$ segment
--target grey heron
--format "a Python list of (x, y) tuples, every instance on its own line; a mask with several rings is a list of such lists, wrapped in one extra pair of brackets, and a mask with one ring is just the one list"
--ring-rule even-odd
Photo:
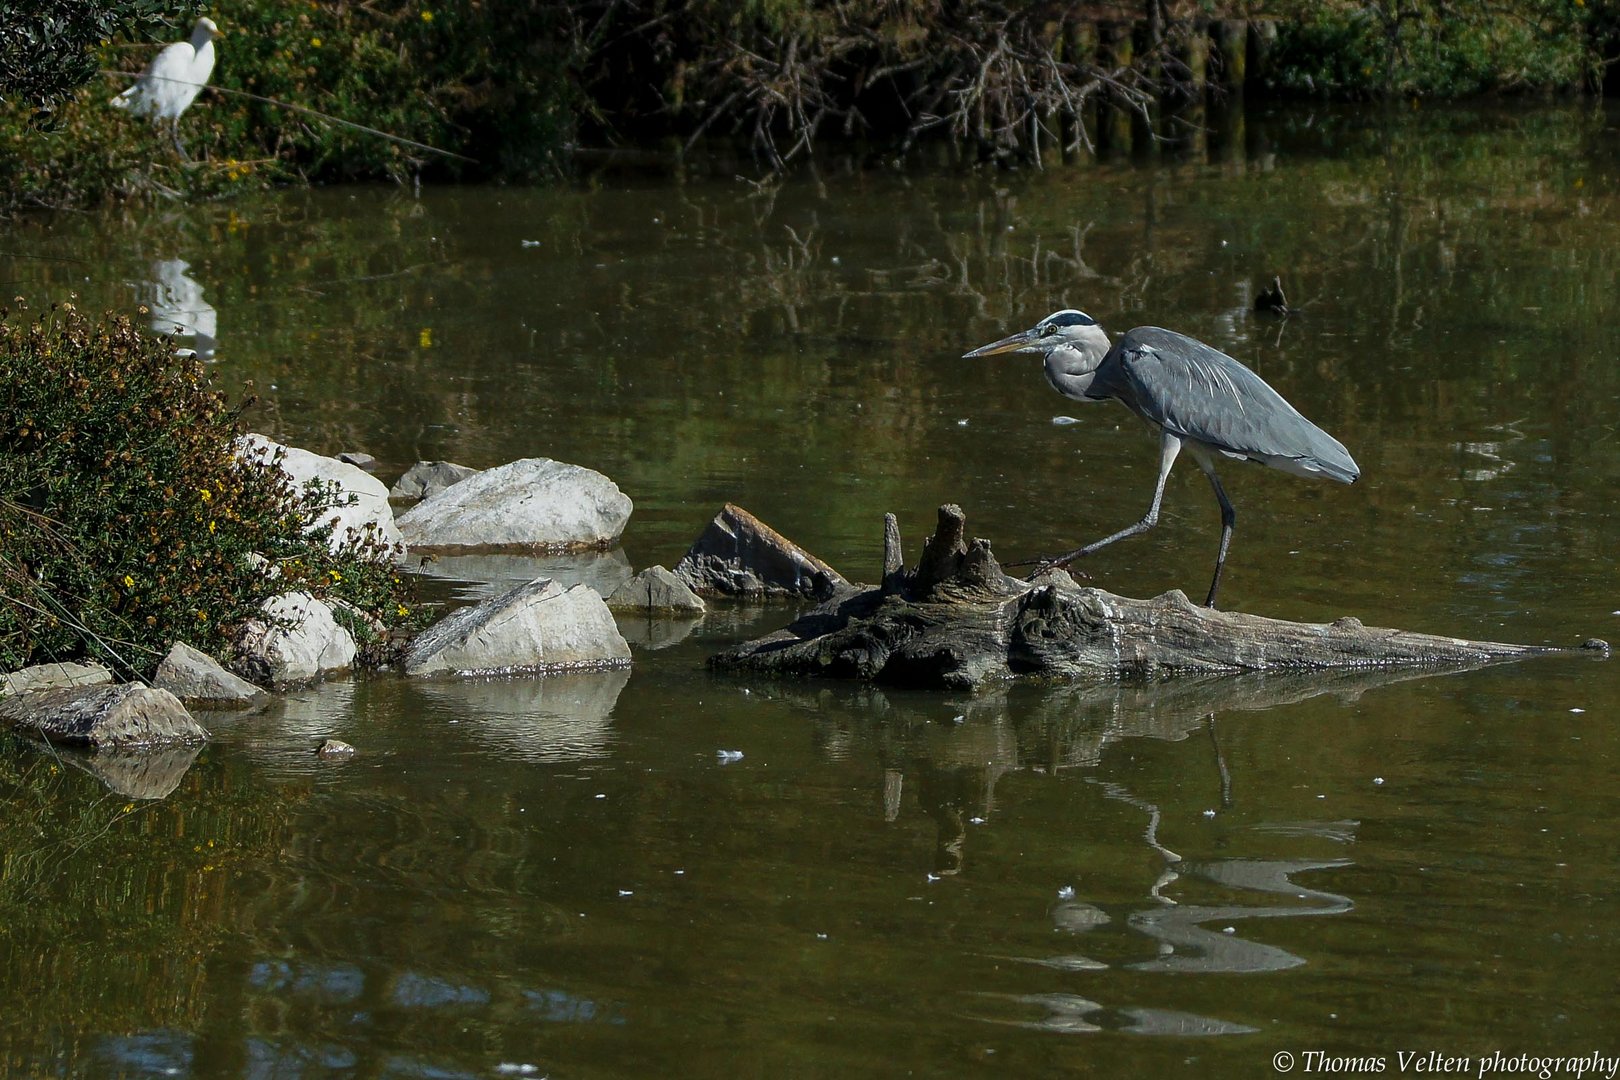
[(1043, 356), (1047, 381), (1063, 396), (1082, 402), (1118, 400), (1160, 433), (1160, 460), (1156, 485), (1147, 514), (1138, 522), (1100, 540), (1041, 561), (1043, 568), (1061, 567), (1117, 541), (1146, 531), (1156, 525), (1167, 478), (1180, 451), (1187, 449), (1208, 478), (1221, 508), (1222, 532), (1206, 606), (1214, 607), (1236, 515), (1214, 467), (1218, 457), (1255, 461), (1302, 477), (1324, 477), (1348, 484), (1359, 479), (1360, 469), (1342, 444), (1300, 414), (1259, 376), (1230, 356), (1194, 338), (1150, 325), (1130, 330), (1112, 344), (1102, 327), (1086, 313), (1066, 308), (1048, 316), (1031, 328), (965, 353), (967, 359), (1015, 352)]
[(149, 116), (155, 124), (167, 122), (172, 140), (180, 155), (189, 159), (179, 138), (178, 121), (207, 83), (215, 63), (214, 40), (223, 36), (214, 22), (205, 16), (195, 22), (189, 40), (171, 43), (156, 55), (133, 84), (109, 102), (115, 107), (128, 109), (136, 115)]

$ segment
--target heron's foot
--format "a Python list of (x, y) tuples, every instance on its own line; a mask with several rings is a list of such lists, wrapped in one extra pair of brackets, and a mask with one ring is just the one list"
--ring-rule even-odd
[[(1084, 553), (1084, 549), (1077, 549), (1060, 555), (1043, 557), (1005, 564), (1006, 568), (1016, 568), (1030, 566), (1036, 567), (1028, 576), (1030, 580), (1054, 570), (1067, 569), (1073, 561)], [(1078, 570), (1069, 570), (1071, 576), (1090, 581), (1090, 575)]]

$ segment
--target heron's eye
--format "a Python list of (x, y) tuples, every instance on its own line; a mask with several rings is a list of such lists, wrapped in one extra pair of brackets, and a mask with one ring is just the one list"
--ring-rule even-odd
[(1055, 324), (1048, 324), (1042, 328), (1042, 336), (1049, 336), (1057, 332), (1057, 328)]

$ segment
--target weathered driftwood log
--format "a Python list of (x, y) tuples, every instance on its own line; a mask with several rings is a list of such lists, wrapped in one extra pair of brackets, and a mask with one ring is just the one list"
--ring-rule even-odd
[[(970, 688), (994, 679), (1030, 674), (1058, 679), (1153, 678), (1174, 674), (1373, 667), (1470, 665), (1571, 651), (1554, 648), (1467, 640), (1368, 627), (1351, 617), (1324, 624), (1299, 623), (1197, 607), (1179, 590), (1143, 601), (1078, 586), (1065, 572), (1049, 572), (1027, 581), (1004, 574), (984, 539), (965, 540), (963, 511), (951, 504), (940, 508), (938, 525), (915, 570), (905, 571), (891, 514), (886, 526), (883, 585), (873, 588), (850, 587), (780, 631), (711, 657), (715, 670), (852, 678), (917, 687)], [(1609, 646), (1595, 639), (1582, 647), (1606, 655)]]

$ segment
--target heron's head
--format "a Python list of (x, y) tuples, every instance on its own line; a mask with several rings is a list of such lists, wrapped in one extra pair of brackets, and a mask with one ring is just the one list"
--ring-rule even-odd
[(1063, 309), (1048, 316), (1032, 327), (965, 353), (963, 358), (976, 358), (1011, 353), (1020, 353), (1044, 356), (1063, 346), (1080, 347), (1091, 344), (1101, 337), (1105, 351), (1107, 347), (1106, 338), (1095, 320), (1083, 312), (1073, 309)]
[(1101, 351), (1096, 354), (1098, 361), (1108, 348), (1107, 336), (1095, 319), (1077, 309), (1063, 309), (1044, 318), (1033, 327), (965, 353), (963, 358), (976, 358), (1009, 353), (1020, 353), (1045, 356), (1066, 345), (1084, 354), (1090, 354), (1100, 346)]
[(1046, 378), (1061, 393), (1077, 400), (1094, 400), (1087, 394), (1096, 372), (1109, 350), (1110, 342), (1102, 327), (1090, 316), (1076, 309), (1063, 309), (1048, 316), (1029, 329), (1009, 336), (964, 354), (966, 359), (1013, 353), (1043, 356)]
[(192, 34), (193, 38), (204, 37), (210, 40), (220, 38), (224, 36), (216, 24), (209, 18), (205, 16), (199, 18), (194, 25)]

